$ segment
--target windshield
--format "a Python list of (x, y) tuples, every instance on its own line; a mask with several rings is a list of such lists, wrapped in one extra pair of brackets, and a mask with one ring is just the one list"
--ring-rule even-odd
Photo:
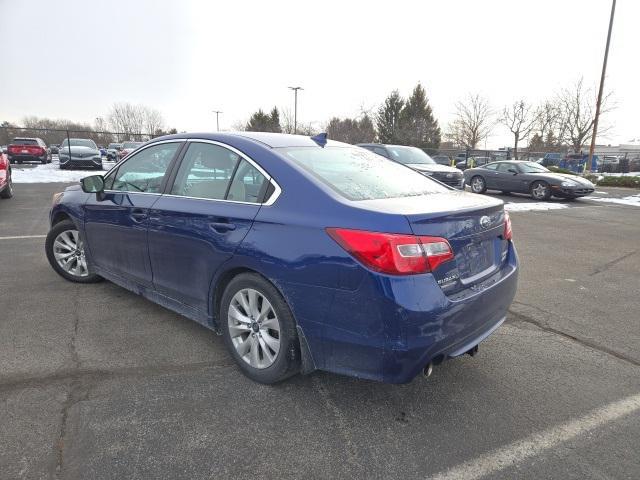
[(434, 193), (448, 192), (448, 189), (417, 172), (364, 149), (345, 147), (289, 147), (279, 151), (321, 182), (349, 200), (365, 200), (417, 196)]
[(549, 170), (543, 166), (537, 163), (531, 162), (524, 162), (518, 165), (519, 168), (522, 173), (540, 173), (549, 172)]
[(123, 149), (134, 149), (141, 145), (143, 143), (141, 142), (124, 142), (123, 145)]
[(94, 149), (98, 149), (94, 141), (89, 139), (75, 139), (73, 138), (69, 140), (65, 139), (62, 143), (60, 147), (64, 148), (69, 146), (69, 141), (70, 141), (72, 147), (77, 146), (86, 147)]
[(436, 163), (430, 156), (420, 149), (415, 147), (399, 146), (385, 146), (391, 155), (391, 159), (399, 163), (406, 164), (434, 164)]

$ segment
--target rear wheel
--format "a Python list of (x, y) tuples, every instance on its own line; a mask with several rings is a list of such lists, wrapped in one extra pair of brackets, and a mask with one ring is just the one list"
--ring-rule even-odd
[(537, 200), (548, 200), (551, 196), (551, 190), (549, 184), (543, 181), (535, 181), (531, 186), (530, 192), (532, 197)]
[(48, 233), (45, 244), (45, 248), (48, 261), (56, 272), (64, 278), (70, 281), (80, 283), (93, 283), (101, 280), (101, 277), (91, 272), (88, 266), (85, 254), (84, 243), (74, 223), (70, 220), (64, 220), (54, 225)]
[(480, 176), (473, 176), (470, 182), (470, 186), (473, 193), (475, 193), (480, 194), (485, 192), (487, 188), (486, 187), (486, 183), (484, 179)]
[(264, 278), (256, 274), (245, 273), (237, 276), (229, 283), (224, 292), (220, 306), (219, 325), (226, 345), (238, 366), (246, 376), (255, 381), (266, 384), (276, 383), (298, 372), (300, 361), (300, 352), (295, 321), (287, 304), (275, 287)]

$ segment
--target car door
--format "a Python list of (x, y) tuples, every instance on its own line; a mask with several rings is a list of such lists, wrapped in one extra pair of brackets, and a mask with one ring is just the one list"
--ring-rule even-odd
[(185, 142), (181, 140), (153, 144), (137, 152), (105, 176), (105, 190), (103, 194), (92, 195), (84, 206), (85, 211), (84, 230), (92, 262), (100, 269), (124, 279), (148, 287), (152, 286), (152, 272), (148, 254), (147, 235), (149, 209), (160, 197), (171, 164)]
[(496, 183), (495, 188), (499, 190), (512, 192), (521, 190), (518, 184), (519, 180), (518, 175), (510, 170), (516, 170), (517, 168), (515, 164), (507, 162), (500, 162), (497, 167)]
[(251, 160), (235, 149), (217, 142), (201, 141), (190, 141), (183, 158), (166, 193), (153, 206), (150, 212), (149, 235), (149, 256), (153, 273), (153, 283), (156, 291), (207, 314), (210, 301), (210, 288), (213, 277), (219, 266), (231, 257), (248, 232), (260, 208), (261, 201), (269, 185), (269, 176)]
[(485, 179), (486, 185), (488, 189), (493, 189), (497, 188), (498, 181), (497, 183), (498, 172), (497, 171), (498, 163), (492, 163), (487, 165), (482, 169), (483, 175)]

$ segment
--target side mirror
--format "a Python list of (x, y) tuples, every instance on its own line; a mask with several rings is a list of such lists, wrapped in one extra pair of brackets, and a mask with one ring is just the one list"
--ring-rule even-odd
[(99, 194), (104, 191), (104, 180), (103, 176), (99, 175), (93, 175), (81, 179), (81, 183), (82, 189), (85, 193), (94, 193)]
[(509, 168), (508, 171), (514, 174), (518, 174), (518, 171), (514, 168)]

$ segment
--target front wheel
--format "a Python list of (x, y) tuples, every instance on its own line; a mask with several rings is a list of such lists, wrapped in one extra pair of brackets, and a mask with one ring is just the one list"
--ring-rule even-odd
[(219, 325), (226, 345), (238, 366), (247, 377), (260, 383), (271, 384), (281, 381), (299, 371), (300, 359), (300, 352), (295, 321), (288, 305), (273, 285), (257, 274), (245, 273), (235, 277), (225, 289), (220, 306)]
[(70, 220), (64, 220), (54, 225), (49, 232), (46, 238), (45, 247), (47, 258), (54, 270), (61, 276), (67, 280), (79, 283), (92, 283), (100, 281), (101, 277), (91, 272), (88, 266), (84, 247), (84, 243), (74, 223)]
[(480, 176), (475, 176), (471, 179), (470, 183), (471, 189), (473, 193), (475, 193), (480, 194), (485, 192), (487, 188), (486, 187), (486, 183), (484, 179)]
[(548, 200), (551, 196), (551, 191), (550, 187), (546, 182), (542, 181), (537, 181), (532, 184), (531, 189), (531, 195), (534, 199), (539, 200)]

